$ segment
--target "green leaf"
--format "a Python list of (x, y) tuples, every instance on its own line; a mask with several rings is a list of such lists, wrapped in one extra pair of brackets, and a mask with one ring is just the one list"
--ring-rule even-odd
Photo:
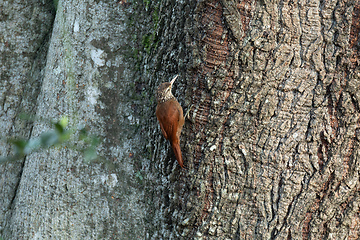
[(99, 145), (100, 141), (100, 139), (96, 136), (92, 136), (91, 139), (91, 146), (95, 147), (95, 146)]
[[(81, 149), (74, 148), (74, 149), (82, 152), (84, 157), (87, 162), (98, 160), (100, 158), (97, 154), (97, 148), (101, 141), (101, 139), (94, 135), (90, 135), (90, 131), (88, 126), (83, 125), (76, 128), (71, 128), (67, 130), (68, 122), (68, 117), (62, 116), (59, 121), (55, 122), (49, 120), (53, 125), (53, 129), (43, 132), (39, 137), (28, 140), (20, 138), (14, 138), (8, 140), (15, 150), (15, 154), (10, 156), (4, 157), (0, 157), (0, 163), (18, 160), (29, 154), (40, 149), (45, 149), (62, 144), (66, 144), (71, 147), (77, 146), (80, 142), (80, 146), (88, 146)], [(20, 117), (24, 119), (36, 119), (28, 114), (24, 114)], [(73, 136), (78, 136), (79, 139), (74, 138)], [(69, 142), (71, 138), (73, 141)], [(77, 135), (77, 131), (79, 131), (78, 135)]]
[(59, 142), (62, 143), (67, 141), (70, 140), (71, 136), (75, 133), (74, 132), (73, 130), (66, 130), (60, 134), (59, 135)]
[(57, 122), (53, 125), (55, 126), (55, 130), (60, 134), (62, 134), (64, 131), (64, 129), (62, 125), (58, 122)]
[(64, 133), (65, 129), (68, 124), (68, 118), (65, 116), (63, 116), (59, 121), (54, 124), (55, 128), (56, 131), (61, 134)]
[(15, 153), (19, 155), (23, 155), (24, 154), (24, 150), (27, 144), (27, 141), (23, 139), (13, 139), (9, 141), (14, 145), (15, 149)]
[(23, 120), (31, 121), (35, 121), (35, 119), (36, 119), (34, 115), (32, 115), (25, 113), (20, 113), (19, 116), (20, 119)]
[(86, 162), (90, 162), (96, 160), (98, 156), (97, 157), (96, 149), (92, 147), (90, 147), (84, 150), (84, 158)]
[(79, 131), (79, 140), (85, 140), (83, 139), (87, 138), (88, 134), (88, 132), (86, 128), (87, 127), (82, 127)]
[(63, 128), (63, 129), (67, 127), (68, 123), (68, 117), (66, 116), (62, 116), (59, 122), (59, 123)]
[(50, 147), (54, 145), (59, 142), (59, 139), (58, 134), (57, 134), (53, 131), (49, 131), (51, 132), (46, 132), (42, 134), (41, 134), (40, 138), (41, 144), (41, 146), (48, 147)]
[(24, 153), (25, 155), (29, 154), (35, 150), (39, 149), (41, 146), (41, 140), (40, 138), (36, 138), (34, 139), (30, 139), (24, 149)]
[(27, 144), (27, 141), (23, 139), (15, 139), (11, 141), (16, 147), (20, 149), (24, 149)]

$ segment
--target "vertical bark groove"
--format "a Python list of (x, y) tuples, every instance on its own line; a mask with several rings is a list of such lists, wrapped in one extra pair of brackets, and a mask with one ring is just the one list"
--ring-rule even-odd
[[(191, 169), (189, 175), (195, 174), (192, 180), (188, 201), (195, 202), (193, 194), (201, 204), (199, 208), (192, 211), (195, 228), (186, 236), (216, 238), (295, 239), (318, 238), (350, 235), (350, 230), (345, 228), (360, 209), (344, 203), (353, 202), (355, 190), (359, 188), (355, 161), (358, 157), (356, 130), (359, 124), (359, 113), (357, 105), (359, 97), (357, 84), (359, 76), (348, 71), (348, 67), (354, 67), (356, 53), (349, 50), (350, 45), (353, 50), (357, 40), (348, 39), (349, 34), (357, 39), (358, 24), (353, 20), (357, 18), (358, 6), (352, 7), (352, 1), (339, 2), (335, 1), (230, 1), (222, 0), (220, 9), (217, 1), (200, 1), (197, 8), (197, 17), (200, 27), (196, 54), (194, 58), (198, 60), (198, 65), (192, 67), (193, 105), (197, 106), (191, 116), (193, 120), (192, 128), (197, 146), (189, 147), (187, 151), (194, 150), (193, 162), (199, 164), (197, 168)], [(214, 128), (215, 132), (202, 131), (203, 127)], [(345, 206), (349, 207), (347, 211), (336, 212)], [(348, 187), (347, 179), (353, 179), (352, 185)], [(347, 61), (347, 56), (353, 56), (352, 61)], [(218, 46), (213, 43), (223, 44)]]

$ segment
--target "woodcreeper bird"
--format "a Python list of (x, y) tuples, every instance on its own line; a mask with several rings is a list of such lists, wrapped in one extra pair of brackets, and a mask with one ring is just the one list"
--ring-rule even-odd
[(183, 162), (182, 155), (180, 147), (180, 138), (181, 132), (184, 122), (183, 110), (179, 103), (173, 95), (171, 91), (173, 83), (174, 83), (178, 76), (177, 74), (170, 82), (161, 83), (158, 88), (156, 94), (157, 101), (156, 116), (160, 125), (161, 130), (165, 138), (170, 142), (176, 158), (180, 166), (183, 168)]

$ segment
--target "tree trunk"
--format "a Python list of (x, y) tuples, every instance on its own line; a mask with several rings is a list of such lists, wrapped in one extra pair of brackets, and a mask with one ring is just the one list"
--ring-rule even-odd
[[(31, 99), (33, 103), (37, 103), (36, 112), (38, 119), (27, 133), (33, 138), (49, 130), (51, 119), (57, 120), (63, 116), (68, 116), (70, 128), (85, 125), (90, 126), (91, 132), (104, 139), (98, 150), (100, 163), (86, 164), (81, 154), (71, 148), (80, 146), (76, 142), (67, 146), (41, 150), (26, 157), (23, 165), (16, 163), (8, 163), (2, 166), (1, 196), (6, 205), (1, 205), (5, 218), (1, 219), (1, 235), (5, 240), (19, 239), (145, 239), (144, 224), (145, 214), (143, 175), (144, 142), (139, 136), (139, 121), (134, 114), (133, 101), (135, 95), (133, 80), (135, 76), (130, 59), (126, 58), (129, 52), (125, 47), (130, 41), (128, 22), (126, 17), (128, 9), (121, 2), (77, 1), (65, 1), (58, 2), (55, 20), (52, 26), (53, 16), (50, 11), (54, 2), (41, 3), (36, 1), (2, 4), (15, 4), (7, 10), (12, 17), (5, 23), (6, 29), (1, 51), (13, 53), (2, 60), (2, 67), (9, 69), (10, 76), (2, 76), (2, 89), (6, 87), (7, 82), (14, 82), (24, 89), (32, 81), (41, 82), (41, 91), (35, 92)], [(25, 100), (25, 90), (21, 91), (9, 86), (9, 90), (1, 96), (7, 100), (1, 105), (6, 107), (12, 92), (19, 103), (9, 107), (14, 112)], [(2, 119), (3, 123), (9, 122), (9, 129), (15, 128), (10, 123), (17, 120), (18, 116), (8, 114)], [(46, 66), (37, 66), (35, 60), (39, 57), (43, 57), (42, 61), (46, 62)], [(22, 53), (29, 48), (30, 57), (26, 59), (15, 51)], [(43, 43), (48, 47), (47, 55), (40, 51)], [(19, 32), (12, 35), (12, 29), (17, 23)], [(52, 33), (50, 38), (46, 38), (45, 26)], [(26, 60), (26, 68), (15, 69)], [(1, 156), (9, 152), (3, 148)], [(31, 75), (33, 67), (38, 74)], [(18, 38), (21, 44), (15, 44)], [(29, 113), (27, 108), (21, 110)], [(24, 76), (18, 74), (25, 72)]]
[[(35, 114), (37, 95), (39, 94), (43, 76), (43, 70), (46, 60), (46, 56), (49, 45), (48, 43), (51, 35), (51, 30), (55, 12), (52, 1), (38, 1), (13, 1), (10, 3), (6, 1), (0, 1), (0, 126), (0, 134), (1, 138), (0, 145), (0, 156), (3, 157), (11, 153), (11, 147), (6, 140), (9, 137), (22, 136), (27, 138), (31, 135), (32, 127), (31, 125), (19, 120), (20, 113), (25, 112), (29, 114)], [(24, 161), (18, 161), (6, 164), (0, 164), (0, 236), (2, 236), (6, 224), (12, 216), (12, 209), (22, 173)]]
[[(82, 155), (68, 147), (53, 148), (32, 154), (20, 162), (1, 165), (1, 203), (0, 234), (6, 239), (288, 239), (358, 239), (360, 218), (359, 200), (360, 83), (359, 55), (360, 7), (358, 1), (234, 1), (230, 0), (182, 1), (62, 1), (58, 3), (54, 22), (51, 2), (14, 3), (11, 8), (4, 4), (2, 29), (7, 35), (1, 36), (1, 110), (2, 134), (7, 136), (22, 135), (35, 137), (50, 127), (41, 119), (32, 126), (18, 122), (17, 113), (22, 109), (29, 112), (36, 106), (36, 115), (47, 120), (67, 115), (71, 126), (88, 125), (93, 133), (101, 136), (103, 140), (98, 153), (101, 158), (98, 163), (85, 164)], [(180, 75), (172, 91), (186, 111), (192, 106), (180, 140), (186, 169), (180, 168), (156, 121), (154, 91), (160, 83), (168, 81), (176, 74)], [(3, 144), (0, 149), (1, 155), (9, 154), (9, 145)], [(19, 33), (11, 33), (13, 24), (18, 24)], [(25, 94), (33, 82), (37, 83), (32, 92)], [(13, 12), (22, 9), (20, 18)]]
[[(153, 239), (165, 238), (206, 239), (357, 239), (359, 230), (359, 132), (360, 73), (359, 68), (359, 4), (355, 1), (212, 1), (198, 1), (196, 6), (179, 3), (172, 7), (171, 16), (162, 14), (164, 28), (160, 32), (165, 33), (176, 27), (171, 38), (179, 42), (175, 51), (171, 47), (171, 42), (165, 34), (160, 37), (161, 41), (167, 48), (159, 50), (162, 67), (172, 74), (177, 72), (166, 63), (170, 56), (178, 56), (179, 67), (177, 71), (182, 72), (181, 62), (186, 62), (186, 73), (175, 94), (185, 106), (193, 105), (183, 130), (182, 145), (186, 170), (177, 169), (171, 170), (161, 161), (160, 166), (167, 181), (158, 181), (162, 194), (160, 215), (164, 217), (165, 225), (155, 233)], [(186, 44), (191, 60), (181, 54), (182, 44)], [(185, 12), (185, 19), (181, 18), (179, 11)]]

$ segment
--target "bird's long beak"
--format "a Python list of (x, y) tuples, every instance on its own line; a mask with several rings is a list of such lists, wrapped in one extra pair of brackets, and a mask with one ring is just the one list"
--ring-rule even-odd
[(170, 81), (171, 87), (179, 75), (176, 75), (171, 81), (171, 83)]

